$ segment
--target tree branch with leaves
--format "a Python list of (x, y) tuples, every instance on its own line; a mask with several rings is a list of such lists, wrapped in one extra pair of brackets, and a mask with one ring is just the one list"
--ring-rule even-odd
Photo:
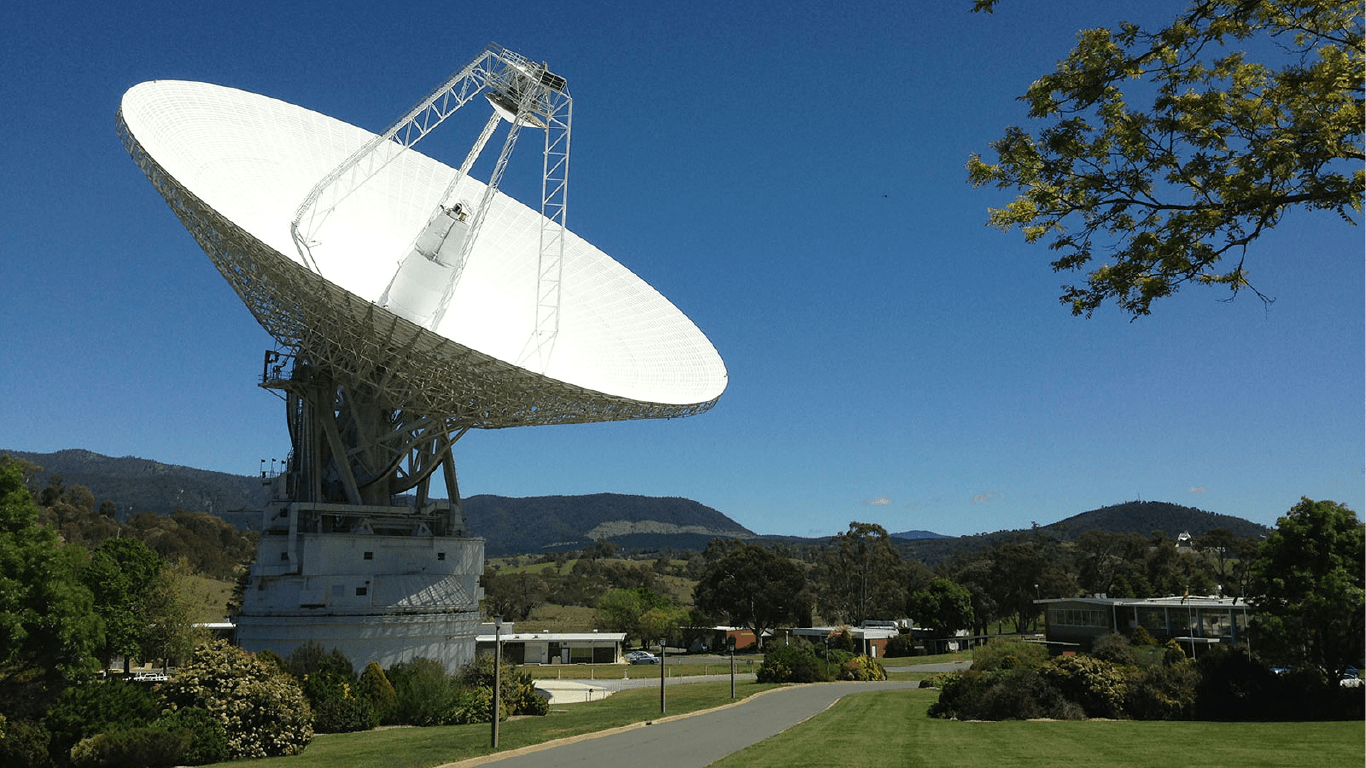
[[(1363, 25), (1359, 3), (1342, 0), (1200, 0), (1164, 28), (1152, 32), (1130, 23), (1080, 31), (1075, 49), (1053, 71), (1034, 82), (1023, 97), (1030, 118), (1049, 122), (1035, 134), (1012, 125), (993, 146), (995, 163), (973, 154), (967, 165), (970, 183), (1018, 190), (1018, 197), (1003, 208), (990, 210), (989, 224), (1005, 230), (1019, 228), (1028, 243), (1043, 241), (1055, 252), (1054, 271), (1087, 271), (1085, 279), (1065, 286), (1060, 299), (1076, 315), (1090, 315), (1109, 300), (1135, 317), (1150, 314), (1152, 301), (1172, 294), (1185, 284), (1224, 285), (1235, 295), (1246, 289), (1270, 301), (1252, 282), (1246, 263), (1249, 246), (1295, 208), (1330, 211), (1352, 225), (1361, 212), (1366, 179), (1363, 169)], [(974, 11), (992, 11), (998, 0), (976, 0)], [(1151, 99), (1149, 106), (1135, 109), (1133, 102)]]

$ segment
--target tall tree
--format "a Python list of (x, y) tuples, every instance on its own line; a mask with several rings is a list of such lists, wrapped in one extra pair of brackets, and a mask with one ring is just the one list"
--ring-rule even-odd
[(936, 577), (923, 589), (912, 592), (907, 605), (908, 613), (919, 625), (929, 627), (936, 638), (951, 637), (958, 629), (971, 628), (974, 624), (974, 619), (971, 594), (968, 588), (943, 577)]
[(888, 532), (880, 525), (854, 521), (850, 523), (848, 530), (835, 536), (830, 547), (823, 552), (820, 560), (818, 585), (819, 599), (818, 613), (826, 620), (839, 623), (861, 624), (864, 620), (892, 618), (904, 610), (907, 584), (907, 569), (901, 554), (892, 543)]
[(53, 529), (38, 523), (38, 510), (22, 479), (20, 467), (0, 458), (0, 666), (9, 671), (35, 669), (52, 678), (73, 679), (94, 669), (95, 651), (102, 636), (102, 626), (94, 611), (92, 594), (78, 579), (88, 554), (81, 546), (61, 546)]
[(1079, 592), (1074, 573), (1070, 570), (1057, 540), (1036, 537), (1029, 539), (1001, 543), (991, 547), (987, 552), (990, 562), (988, 590), (1003, 615), (1014, 620), (1016, 633), (1023, 633), (1036, 622), (1041, 610), (1035, 601), (1044, 597), (1073, 597)]
[(803, 570), (783, 553), (771, 548), (752, 543), (745, 543), (735, 547), (706, 567), (695, 589), (694, 600), (699, 610), (713, 616), (723, 616), (732, 625), (750, 628), (761, 646), (764, 631), (797, 621), (807, 607), (805, 595), (806, 579)]
[[(1248, 246), (1294, 208), (1329, 211), (1351, 224), (1362, 209), (1363, 175), (1363, 21), (1357, 0), (1197, 0), (1168, 26), (1152, 31), (1131, 23), (1080, 31), (1076, 48), (1050, 73), (1033, 82), (1023, 97), (1030, 118), (1048, 122), (1036, 135), (1013, 125), (992, 147), (998, 158), (991, 163), (974, 154), (967, 164), (971, 183), (1019, 190), (1018, 197), (1004, 208), (990, 210), (989, 223), (1005, 230), (1018, 226), (1028, 243), (1048, 239), (1055, 272), (1089, 270), (1085, 280), (1065, 287), (1060, 300), (1077, 315), (1088, 315), (1109, 300), (1136, 317), (1150, 313), (1150, 304), (1188, 283), (1226, 286), (1234, 293), (1253, 288), (1244, 265)], [(975, 10), (991, 11), (999, 0), (977, 0)], [(1108, 255), (1106, 264), (1091, 266), (1097, 251)], [(1152, 103), (1135, 107), (1136, 100), (1147, 97)]]
[(115, 656), (125, 658), (125, 670), (129, 657), (137, 655), (144, 637), (146, 626), (139, 610), (165, 563), (162, 557), (136, 538), (122, 537), (107, 540), (92, 552), (90, 560), (82, 572), (82, 581), (93, 594), (95, 610), (105, 624), (105, 638), (99, 650), (100, 661), (106, 668)]
[(196, 646), (207, 639), (205, 632), (194, 627), (196, 603), (192, 595), (192, 574), (186, 558), (182, 558), (177, 562), (164, 565), (149, 584), (135, 612), (144, 627), (139, 647), (140, 658), (147, 661), (161, 660), (163, 665), (188, 658)]
[(1251, 569), (1251, 603), (1258, 609), (1257, 622), (1263, 652), (1279, 653), (1285, 662), (1305, 661), (1333, 673), (1361, 663), (1366, 646), (1366, 586), (1363, 574), (1366, 561), (1366, 530), (1352, 509), (1332, 501), (1313, 501), (1305, 498), (1277, 521), (1276, 529), (1263, 541)]
[[(661, 612), (678, 611), (677, 607), (671, 598), (644, 587), (616, 589), (603, 595), (597, 602), (595, 622), (603, 629), (622, 632), (642, 642), (660, 637)], [(662, 621), (666, 626), (669, 621)], [(676, 617), (676, 613), (668, 615)]]
[(499, 574), (486, 567), (482, 582), (485, 590), (485, 612), (489, 615), (501, 615), (506, 619), (513, 621), (526, 621), (534, 609), (546, 602), (549, 588), (545, 580), (536, 574), (523, 571), (509, 574)]

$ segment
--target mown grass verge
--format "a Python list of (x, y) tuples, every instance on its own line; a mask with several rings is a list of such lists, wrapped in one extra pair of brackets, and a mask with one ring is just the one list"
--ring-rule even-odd
[[(424, 768), (490, 754), (490, 724), (381, 729), (357, 733), (318, 735), (300, 755), (217, 764), (223, 768), (275, 768), (320, 768), (338, 766), (353, 768)], [(600, 701), (555, 707), (548, 716), (524, 718), (500, 723), (500, 751), (520, 748), (558, 739), (587, 734), (659, 718), (659, 689), (654, 687), (622, 691)], [(667, 687), (667, 717), (731, 704), (729, 682), (687, 684)], [(737, 701), (777, 686), (743, 682), (737, 684)]]
[(937, 698), (937, 691), (927, 690), (871, 692), (846, 697), (825, 713), (714, 764), (714, 768), (792, 768), (792, 755), (800, 755), (802, 765), (879, 766), (1041, 766), (1206, 766), (1210, 768), (1313, 765), (1320, 768), (1364, 765), (1366, 725), (1361, 722), (1286, 722), (1260, 723), (1100, 721), (1045, 721), (959, 722), (927, 717), (926, 710)]

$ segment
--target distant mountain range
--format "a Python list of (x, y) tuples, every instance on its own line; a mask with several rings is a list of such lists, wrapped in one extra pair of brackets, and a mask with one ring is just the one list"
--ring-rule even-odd
[(897, 533), (890, 533), (889, 536), (893, 538), (914, 540), (925, 539), (933, 539), (952, 538), (945, 535), (929, 531), (921, 530), (913, 530)]
[[(819, 543), (820, 539), (755, 534), (718, 511), (690, 499), (604, 494), (515, 498), (490, 495), (473, 496), (463, 500), (469, 531), (486, 539), (486, 551), (490, 556), (580, 550), (603, 538), (627, 550), (700, 550), (713, 538), (759, 539), (796, 545)], [(82, 450), (67, 450), (44, 454), (12, 450), (1, 452), (44, 468), (34, 482), (44, 487), (53, 475), (60, 476), (65, 486), (82, 485), (90, 489), (97, 504), (107, 499), (116, 503), (121, 520), (143, 511), (169, 515), (177, 509), (213, 514), (243, 529), (258, 529), (266, 492), (259, 478), (196, 469), (131, 457), (114, 458)], [(1215, 528), (1227, 528), (1241, 537), (1264, 537), (1269, 529), (1241, 518), (1163, 502), (1134, 502), (1100, 508), (1032, 529), (953, 537), (919, 529), (892, 534), (905, 555), (933, 564), (959, 551), (974, 549), (1027, 532), (1070, 541), (1089, 530), (1149, 535), (1158, 529), (1173, 537), (1184, 532), (1197, 536)]]

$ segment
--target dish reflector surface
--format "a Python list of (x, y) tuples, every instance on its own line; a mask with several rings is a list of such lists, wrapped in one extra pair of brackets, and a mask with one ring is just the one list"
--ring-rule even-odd
[[(281, 343), (325, 359), (349, 377), (406, 378), (408, 389), (427, 391), (417, 402), (408, 397), (393, 407), (425, 408), (438, 416), (479, 427), (687, 415), (708, 409), (726, 388), (727, 370), (713, 346), (687, 317), (644, 281), (574, 233), (567, 233), (562, 268), (558, 335), (543, 370), (519, 366), (534, 331), (542, 214), (498, 192), (441, 324), (431, 332), (375, 305), (457, 171), (409, 149), (335, 206), (311, 250), (318, 274), (306, 267), (290, 236), (294, 210), (321, 178), (374, 136), (366, 130), (285, 102), (235, 89), (195, 82), (153, 81), (134, 86), (123, 97), (119, 125), (130, 151), (258, 319)], [(485, 185), (467, 175), (452, 200), (479, 200)], [(357, 344), (374, 348), (343, 360)]]

